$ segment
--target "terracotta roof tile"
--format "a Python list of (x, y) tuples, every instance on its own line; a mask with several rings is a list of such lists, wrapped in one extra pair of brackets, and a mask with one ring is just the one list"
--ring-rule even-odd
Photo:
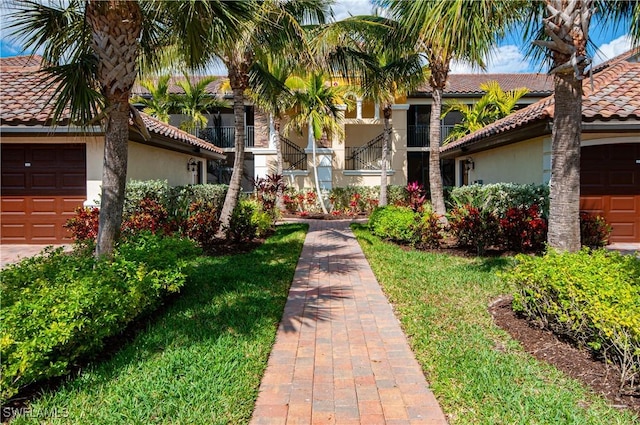
[[(481, 95), (485, 93), (480, 89), (480, 85), (489, 81), (497, 81), (503, 90), (507, 91), (523, 87), (530, 89), (530, 95), (549, 95), (553, 90), (553, 78), (545, 74), (535, 73), (521, 73), (519, 74), (450, 74), (446, 87), (443, 93), (445, 95)], [(427, 95), (432, 92), (431, 88), (428, 84), (424, 84), (415, 92), (419, 95)]]
[[(591, 82), (588, 78), (584, 80), (583, 85), (584, 94), (582, 108), (583, 120), (588, 122), (598, 120), (640, 120), (640, 63), (635, 63), (620, 61), (594, 75), (593, 82), (594, 89), (591, 91)], [(492, 135), (503, 133), (516, 128), (522, 127), (533, 122), (553, 117), (554, 97), (550, 96), (531, 105), (441, 148), (443, 152), (470, 145)]]
[[(0, 58), (0, 124), (13, 126), (20, 125), (32, 126), (39, 125), (50, 125), (50, 118), (52, 111), (50, 100), (55, 96), (56, 90), (55, 86), (48, 86), (50, 79), (39, 71), (39, 64), (42, 58), (36, 57)], [(170, 138), (209, 151), (223, 154), (222, 150), (214, 145), (170, 125), (149, 116), (141, 113), (150, 133)], [(67, 120), (63, 120), (59, 125), (66, 125)]]

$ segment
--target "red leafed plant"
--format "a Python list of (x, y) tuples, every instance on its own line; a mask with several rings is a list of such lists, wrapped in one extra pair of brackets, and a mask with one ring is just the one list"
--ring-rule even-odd
[(508, 209), (505, 217), (500, 219), (500, 226), (503, 238), (506, 248), (514, 251), (521, 252), (533, 251), (538, 252), (543, 251), (547, 230), (547, 222), (541, 215), (540, 208), (535, 203), (529, 207), (513, 207)]
[(97, 238), (99, 222), (99, 208), (95, 207), (92, 208), (88, 207), (78, 207), (75, 211), (75, 216), (67, 221), (64, 227), (70, 231), (74, 239), (78, 241), (83, 241), (95, 239)]
[(220, 225), (218, 218), (217, 210), (212, 203), (206, 203), (199, 201), (191, 204), (189, 208), (189, 216), (183, 224), (183, 232), (192, 239), (198, 242), (203, 249), (209, 249), (215, 242), (215, 237)]
[(140, 202), (136, 209), (122, 224), (122, 229), (125, 234), (135, 234), (146, 229), (154, 234), (161, 232), (167, 234), (171, 233), (172, 227), (169, 221), (168, 213), (165, 207), (157, 201), (148, 198), (144, 198)]

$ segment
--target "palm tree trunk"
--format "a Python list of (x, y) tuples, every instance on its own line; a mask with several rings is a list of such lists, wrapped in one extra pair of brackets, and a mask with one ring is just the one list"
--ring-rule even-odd
[[(224, 237), (229, 227), (231, 216), (238, 202), (241, 190), (241, 182), (244, 169), (245, 136), (244, 123), (244, 93), (245, 87), (233, 86), (233, 102), (235, 135), (235, 155), (232, 175), (230, 181), (229, 187), (220, 216), (220, 229), (217, 235), (219, 237)], [(232, 73), (230, 69), (229, 73), (231, 78)], [(230, 78), (231, 82), (234, 79)]]
[[(278, 176), (283, 176), (283, 159), (282, 146), (281, 142), (279, 129), (280, 125), (280, 119), (272, 114), (271, 117), (276, 134), (276, 138), (274, 141), (276, 152), (276, 172)], [(276, 206), (279, 212), (285, 209), (282, 190), (280, 187), (276, 195)]]
[(384, 104), (383, 115), (384, 128), (383, 137), (382, 156), (381, 171), (381, 180), (380, 187), (379, 206), (387, 206), (387, 161), (391, 130), (390, 120), (391, 116), (391, 104)]
[(320, 188), (317, 167), (316, 150), (316, 146), (317, 142), (314, 137), (312, 124), (310, 117), (308, 126), (309, 136), (309, 140), (312, 145), (312, 163), (314, 174), (317, 198), (319, 204), (324, 214), (328, 214), (322, 195)]
[(429, 181), (431, 201), (434, 211), (444, 219), (444, 215), (446, 212), (444, 201), (443, 188), (440, 165), (440, 143), (441, 135), (440, 118), (442, 106), (442, 89), (438, 87), (434, 87), (432, 92), (433, 100), (430, 119), (430, 140), (429, 145), (430, 149), (429, 156)]
[(580, 249), (579, 203), (580, 199), (580, 158), (582, 122), (582, 82), (572, 72), (565, 74), (555, 74), (555, 105), (552, 136), (552, 167), (550, 185), (550, 201), (548, 243), (550, 247), (563, 251), (575, 252)]
[(130, 93), (137, 75), (137, 61), (139, 53), (138, 39), (142, 28), (142, 16), (138, 1), (88, 1), (86, 8), (86, 19), (92, 30), (92, 48), (98, 57), (97, 77), (100, 83), (102, 93), (106, 99), (105, 107), (110, 109), (105, 127), (105, 138), (100, 219), (95, 256), (111, 256), (121, 227), (125, 192), (128, 156), (129, 106)]

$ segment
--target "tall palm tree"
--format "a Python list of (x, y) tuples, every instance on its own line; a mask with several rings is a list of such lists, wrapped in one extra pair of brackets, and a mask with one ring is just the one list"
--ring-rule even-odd
[(170, 118), (170, 114), (173, 112), (172, 101), (169, 94), (169, 85), (170, 75), (165, 75), (155, 79), (145, 78), (139, 84), (148, 91), (151, 97), (134, 96), (131, 101), (135, 103), (143, 105), (143, 112), (158, 119), (163, 122), (168, 123)]
[[(412, 46), (401, 43), (391, 38), (395, 31), (389, 31), (398, 25), (394, 22), (386, 19), (374, 18), (370, 19), (357, 17), (351, 19), (360, 21), (359, 26), (358, 38), (363, 41), (360, 46), (370, 57), (369, 62), (361, 71), (363, 97), (381, 105), (383, 118), (383, 137), (379, 202), (380, 207), (387, 205), (387, 180), (388, 155), (392, 130), (391, 126), (392, 106), (398, 96), (405, 95), (423, 83), (427, 74), (423, 68), (421, 55), (412, 50)], [(363, 22), (370, 21), (375, 25), (362, 26)]]
[(417, 41), (417, 50), (425, 53), (430, 71), (429, 83), (431, 87), (433, 100), (430, 119), (429, 172), (431, 199), (435, 212), (444, 217), (445, 209), (440, 163), (440, 119), (442, 107), (442, 96), (449, 74), (451, 60), (462, 60), (484, 68), (484, 59), (498, 39), (519, 16), (518, 11), (522, 6), (521, 2), (502, 0), (473, 1), (467, 0), (418, 0), (414, 1), (394, 0), (380, 0), (378, 3), (389, 8), (393, 16), (398, 19), (408, 38)]
[(478, 101), (470, 105), (459, 100), (455, 100), (446, 102), (441, 117), (445, 116), (450, 112), (454, 111), (459, 112), (462, 116), (462, 121), (454, 125), (452, 130), (444, 141), (444, 145), (465, 135), (480, 129), (488, 124), (493, 122), (510, 114), (514, 111), (518, 100), (530, 91), (526, 88), (520, 88), (508, 91), (503, 91), (497, 81), (490, 81), (480, 85), (480, 89), (486, 92)]
[(287, 85), (293, 93), (293, 114), (284, 129), (286, 135), (294, 129), (301, 133), (306, 128), (308, 132), (309, 141), (312, 147), (312, 161), (317, 198), (323, 213), (327, 214), (327, 209), (323, 199), (318, 177), (316, 153), (316, 145), (324, 135), (338, 136), (340, 138), (344, 138), (344, 129), (340, 122), (342, 117), (340, 105), (350, 104), (345, 96), (350, 87), (344, 85), (332, 86), (321, 72), (300, 76), (292, 76), (287, 81)]
[[(129, 102), (132, 87), (138, 74), (138, 65), (142, 58), (149, 67), (156, 65), (164, 46), (181, 46), (177, 51), (190, 60), (188, 64), (200, 63), (202, 56), (202, 38), (198, 35), (212, 33), (210, 26), (223, 26), (228, 29), (237, 28), (239, 17), (246, 16), (247, 5), (243, 2), (228, 2), (213, 0), (199, 2), (147, 1), (143, 2), (120, 0), (73, 0), (42, 4), (34, 0), (12, 1), (11, 26), (14, 35), (23, 39), (25, 48), (42, 51), (47, 64), (42, 71), (58, 86), (57, 94), (53, 99), (53, 122), (58, 123), (63, 117), (82, 126), (98, 122), (104, 126), (105, 138), (100, 220), (96, 252), (96, 256), (108, 256), (112, 254), (121, 224), (127, 165), (129, 117), (133, 118), (144, 134), (145, 128), (139, 115)], [(196, 13), (190, 13), (196, 8), (215, 18), (207, 21)], [(208, 31), (201, 31), (205, 25)]]
[(207, 92), (207, 86), (212, 82), (216, 81), (216, 77), (211, 76), (207, 77), (203, 77), (194, 82), (186, 73), (183, 79), (175, 83), (182, 89), (184, 93), (173, 96), (172, 99), (176, 109), (186, 116), (186, 120), (180, 124), (180, 128), (197, 136), (200, 129), (207, 127), (208, 120), (205, 114), (210, 113), (216, 109), (230, 107), (229, 103)]
[(538, 40), (533, 43), (543, 48), (544, 56), (550, 59), (550, 72), (554, 77), (554, 115), (552, 133), (552, 165), (550, 185), (550, 203), (548, 237), (548, 245), (556, 250), (573, 252), (579, 250), (581, 245), (579, 219), (580, 189), (580, 151), (581, 147), (583, 79), (590, 60), (587, 50), (589, 39), (590, 22), (594, 13), (600, 13), (603, 21), (611, 25), (615, 25), (625, 18), (629, 20), (632, 39), (637, 43), (640, 42), (640, 4), (637, 0), (631, 1), (578, 0), (569, 2), (561, 0), (546, 0), (542, 3), (535, 3), (531, 5), (533, 13), (529, 18), (532, 28), (537, 29)]
[[(319, 22), (324, 21), (327, 6), (325, 1), (297, 0), (266, 0), (255, 4), (254, 18), (244, 26), (242, 31), (235, 37), (227, 37), (214, 52), (227, 68), (230, 86), (233, 94), (233, 105), (235, 134), (233, 170), (220, 218), (221, 225), (218, 236), (223, 236), (228, 228), (232, 213), (236, 206), (241, 189), (241, 180), (243, 175), (245, 150), (244, 141), (245, 136), (244, 119), (244, 95), (249, 85), (250, 73), (256, 62), (256, 58), (267, 52), (279, 52), (287, 55), (292, 48), (306, 47), (305, 32), (301, 23), (304, 19)], [(304, 55), (304, 49), (299, 54)]]

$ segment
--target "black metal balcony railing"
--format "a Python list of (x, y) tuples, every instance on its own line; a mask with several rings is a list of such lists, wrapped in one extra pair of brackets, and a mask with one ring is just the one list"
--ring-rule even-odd
[[(428, 147), (430, 138), (429, 135), (429, 125), (408, 125), (408, 130), (407, 147)], [(446, 139), (453, 128), (453, 125), (441, 125), (441, 144)]]
[(345, 147), (346, 169), (351, 170), (377, 170), (381, 169), (383, 135), (382, 133), (363, 146), (357, 147)]
[(283, 169), (287, 171), (294, 170), (307, 170), (307, 155), (303, 149), (288, 139), (280, 135), (281, 146), (284, 164), (283, 165)]
[[(198, 131), (198, 137), (211, 143), (220, 148), (235, 148), (235, 127), (231, 126), (222, 126), (220, 127), (207, 127)], [(245, 147), (254, 147), (254, 126), (245, 126)]]

